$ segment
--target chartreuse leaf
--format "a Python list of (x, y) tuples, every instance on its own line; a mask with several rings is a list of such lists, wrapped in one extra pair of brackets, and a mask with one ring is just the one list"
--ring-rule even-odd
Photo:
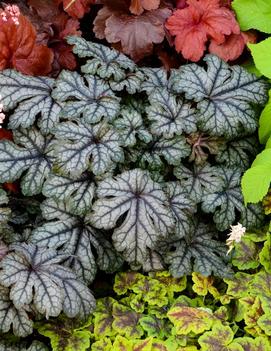
[(44, 137), (37, 129), (23, 129), (21, 130), (17, 130), (13, 133), (16, 144), (10, 141), (4, 140), (0, 141), (0, 183), (8, 182), (12, 182), (15, 180), (19, 179), (23, 172), (26, 171), (26, 173), (23, 177), (21, 183), (21, 188), (24, 195), (28, 196), (40, 193), (45, 179), (47, 178), (52, 167), (53, 158), (52, 151), (52, 137), (50, 136)]
[(56, 164), (66, 175), (70, 175), (74, 177), (79, 177), (86, 170), (91, 169), (96, 176), (104, 173), (110, 169), (114, 164), (114, 162), (122, 161), (124, 157), (123, 152), (120, 146), (120, 137), (114, 130), (104, 123), (92, 125), (82, 122), (69, 121), (58, 124), (54, 131), (59, 143), (55, 146), (56, 158)]
[(118, 82), (126, 77), (126, 72), (133, 72), (136, 68), (135, 63), (126, 56), (122, 54), (116, 50), (97, 43), (89, 42), (82, 38), (77, 36), (72, 36), (67, 38), (67, 42), (71, 45), (73, 45), (73, 52), (79, 56), (83, 58), (89, 58), (85, 66), (82, 66), (82, 71), (89, 74), (94, 75), (96, 74), (102, 78), (109, 78), (113, 77), (114, 80)]
[(150, 276), (157, 280), (166, 288), (167, 294), (170, 300), (174, 299), (174, 294), (180, 292), (181, 292), (186, 289), (187, 283), (187, 278), (188, 277), (184, 276), (180, 278), (175, 278), (167, 271), (162, 271), (158, 272), (150, 272), (149, 275)]
[[(248, 44), (248, 46), (251, 51), (255, 64), (257, 68), (262, 74), (270, 79), (271, 79), (271, 69), (269, 64), (268, 66), (268, 62), (270, 62), (271, 56), (270, 49), (271, 51), (271, 38), (268, 38), (256, 44)], [(271, 5), (270, 7), (270, 14), (271, 12)], [(271, 18), (271, 13), (270, 15), (270, 20)]]
[(259, 121), (259, 139), (262, 144), (266, 143), (267, 142), (271, 135), (271, 125), (270, 121), (271, 111), (271, 89), (269, 92), (269, 100), (262, 111), (261, 114)]
[(271, 301), (271, 275), (263, 270), (254, 275), (250, 290), (251, 295), (259, 297), (262, 303), (262, 308), (263, 306), (264, 311), (270, 311)]
[(257, 323), (264, 332), (266, 335), (271, 336), (271, 320), (270, 313), (266, 313), (257, 320)]
[(130, 339), (137, 338), (141, 338), (141, 337), (144, 333), (143, 329), (142, 328), (139, 323), (139, 318), (140, 320), (141, 315), (132, 310), (131, 308), (122, 304), (116, 302), (113, 306), (113, 314), (114, 320), (112, 325), (114, 330), (119, 334), (125, 336)]
[(64, 255), (58, 255), (54, 249), (48, 249), (31, 244), (14, 244), (12, 248), (16, 251), (8, 253), (0, 263), (1, 270), (0, 273), (0, 284), (7, 287), (11, 287), (10, 297), (16, 309), (21, 309), (32, 303), (37, 311), (47, 317), (52, 316), (58, 316), (62, 310), (68, 316), (72, 318), (77, 317), (86, 318), (95, 307), (95, 301), (91, 293), (88, 289), (81, 281), (77, 280), (75, 274), (69, 269), (64, 267), (59, 264), (65, 257)]
[(110, 339), (108, 338), (104, 338), (95, 342), (91, 345), (91, 351), (112, 351), (112, 343)]
[(69, 177), (51, 174), (45, 182), (42, 191), (43, 195), (47, 197), (52, 197), (58, 200), (64, 201), (68, 204), (70, 208), (72, 213), (76, 215), (83, 215), (87, 213), (90, 209), (92, 205), (92, 200), (94, 196), (95, 187), (93, 179), (90, 174), (86, 172), (81, 175), (81, 176), (74, 179)]
[(244, 351), (269, 351), (271, 350), (271, 346), (267, 338), (263, 337), (258, 337), (254, 339), (249, 337), (239, 337), (241, 338), (236, 338), (235, 341), (243, 347)]
[(232, 4), (233, 9), (234, 9), (237, 16), (238, 21), (240, 25), (241, 29), (245, 31), (249, 29), (257, 29), (263, 32), (271, 33), (271, 22), (270, 24), (271, 16), (271, 5), (268, 1), (260, 0), (234, 0)]
[(122, 337), (121, 335), (117, 335), (114, 341), (113, 346), (111, 350), (114, 351), (133, 351), (133, 343), (132, 341), (127, 339), (127, 338)]
[(152, 337), (156, 337), (162, 339), (166, 337), (170, 337), (171, 333), (172, 324), (170, 324), (168, 320), (159, 318), (157, 316), (147, 315), (140, 318), (139, 322), (141, 326), (147, 334), (148, 336)]
[(242, 346), (233, 340), (234, 338), (234, 334), (232, 330), (229, 326), (225, 326), (217, 323), (213, 327), (211, 331), (208, 331), (199, 337), (198, 341), (201, 347), (201, 351), (243, 351)]
[[(173, 227), (174, 223), (173, 217), (166, 203), (166, 197), (159, 184), (152, 181), (148, 172), (140, 169), (135, 169), (123, 173), (114, 178), (107, 179), (99, 184), (97, 191), (98, 199), (93, 206), (93, 213), (90, 219), (95, 227), (107, 229), (115, 228), (113, 235), (114, 244), (117, 251), (122, 252), (127, 261), (136, 265), (143, 263), (147, 255), (147, 249), (154, 249), (159, 239), (159, 235), (166, 237)], [(122, 221), (116, 227), (116, 223), (121, 217)], [(126, 214), (124, 218), (121, 215)]]
[[(119, 268), (122, 263), (122, 261), (115, 251), (111, 244), (106, 238), (103, 233), (94, 228), (86, 222), (86, 218), (83, 216), (80, 217), (73, 215), (69, 207), (65, 202), (48, 199), (42, 203), (42, 210), (43, 216), (49, 221), (38, 227), (32, 232), (30, 241), (40, 246), (59, 249), (62, 254), (65, 254), (66, 258), (63, 263), (73, 270), (78, 277), (88, 283), (94, 279), (98, 267), (103, 270), (111, 272)], [(92, 251), (95, 250), (96, 254)]]
[[(169, 268), (170, 273), (175, 277), (180, 277), (184, 275), (190, 274), (194, 271), (206, 276), (212, 275), (212, 271), (216, 275), (222, 277), (229, 277), (233, 273), (226, 263), (226, 249), (223, 243), (217, 241), (212, 239), (216, 233), (214, 229), (202, 223), (195, 221), (190, 229), (189, 235), (180, 240), (172, 238), (172, 241), (169, 240), (164, 244), (166, 252), (165, 258), (166, 262), (170, 265)], [(167, 251), (170, 249), (171, 247), (171, 251)]]
[(93, 312), (94, 318), (94, 335), (98, 338), (103, 338), (107, 336), (112, 336), (116, 334), (116, 331), (113, 329), (112, 324), (114, 319), (113, 314), (113, 306), (116, 302), (113, 298), (109, 297), (104, 297), (106, 298), (99, 299), (97, 300), (97, 304), (94, 314)]
[(202, 276), (202, 275), (195, 272), (193, 272), (192, 275), (192, 279), (194, 283), (192, 287), (193, 291), (197, 293), (197, 295), (204, 296), (206, 296), (209, 292), (215, 299), (219, 297), (220, 295), (219, 291), (215, 288), (214, 283), (214, 278), (212, 277), (208, 277)]
[(251, 240), (250, 241), (249, 237), (244, 236), (240, 242), (234, 244), (234, 248), (235, 248), (232, 259), (232, 262), (234, 266), (238, 267), (239, 270), (255, 269), (256, 268), (260, 265), (259, 258), (259, 250), (258, 245)]
[(51, 94), (55, 81), (54, 79), (46, 77), (32, 77), (24, 75), (14, 70), (3, 70), (0, 75), (1, 102), (4, 106), (4, 110), (8, 112), (13, 112), (9, 117), (9, 128), (16, 129), (20, 127), (27, 128), (34, 124), (37, 119), (38, 125), (43, 134), (48, 134), (59, 121), (59, 115), (61, 108), (58, 103), (52, 99)]
[(257, 127), (257, 116), (252, 104), (257, 103), (263, 105), (266, 103), (266, 95), (268, 86), (264, 81), (249, 73), (240, 66), (229, 66), (216, 56), (212, 55), (207, 55), (204, 59), (207, 64), (207, 70), (200, 66), (193, 64), (182, 66), (175, 77), (174, 88), (177, 93), (185, 92), (186, 98), (197, 102), (197, 106), (200, 112), (198, 119), (201, 130), (215, 136), (237, 137), (240, 132), (253, 133)]
[(141, 284), (141, 282), (143, 283), (145, 279), (144, 275), (141, 274), (136, 272), (120, 272), (116, 274), (114, 284), (114, 290), (118, 295), (122, 295), (127, 293), (129, 290), (133, 290), (134, 285), (138, 282)]
[(252, 282), (253, 278), (254, 277), (246, 273), (241, 272), (237, 272), (232, 279), (224, 279), (228, 286), (227, 290), (227, 294), (232, 296), (235, 298), (239, 298), (247, 296), (249, 292), (250, 286)]
[(196, 123), (197, 121), (197, 117), (196, 112), (194, 108), (192, 108), (190, 104), (186, 103), (181, 99), (177, 99), (175, 95), (169, 93), (167, 89), (157, 89), (149, 96), (150, 106), (146, 108), (147, 116), (151, 123), (150, 127), (151, 131), (154, 135), (163, 136), (167, 138), (173, 137), (175, 134), (180, 135), (184, 133), (188, 134), (197, 131)]
[[(253, 304), (246, 310), (244, 315), (244, 319), (246, 326), (247, 329), (246, 330), (253, 328), (256, 326), (259, 319), (264, 313), (259, 297), (256, 297), (254, 300)], [(252, 334), (251, 331), (248, 333)]]
[(143, 122), (141, 115), (137, 110), (126, 107), (127, 108), (122, 108), (118, 117), (114, 122), (114, 125), (117, 131), (119, 132), (122, 144), (125, 146), (134, 146), (137, 142), (137, 138), (142, 141), (146, 143), (150, 142), (152, 140), (152, 136), (150, 132), (144, 127)]
[(81, 76), (78, 72), (62, 71), (56, 81), (56, 87), (53, 92), (52, 95), (56, 100), (62, 103), (63, 107), (61, 111), (61, 116), (70, 119), (82, 117), (86, 123), (95, 123), (100, 121), (103, 116), (108, 120), (112, 121), (119, 111), (120, 105), (120, 98), (116, 97), (114, 93), (110, 88), (108, 83), (103, 80), (92, 75)]
[(0, 190), (0, 220), (1, 224), (3, 221), (4, 223), (8, 221), (10, 217), (11, 213), (11, 210), (7, 205), (9, 201), (8, 197), (5, 191), (1, 189)]
[(88, 324), (82, 325), (74, 320), (71, 320), (66, 318), (62, 318), (57, 320), (52, 320), (46, 323), (39, 323), (38, 332), (42, 335), (50, 338), (51, 346), (54, 351), (83, 351), (87, 350), (90, 345), (90, 340), (91, 334), (86, 328)]
[(259, 260), (265, 269), (267, 273), (271, 274), (271, 236), (269, 232), (267, 235), (267, 238), (261, 251), (259, 255)]
[[(27, 311), (24, 306), (17, 309), (14, 305), (10, 298), (10, 290), (5, 287), (0, 285), (0, 333), (6, 333), (10, 330), (12, 325), (13, 334), (17, 336), (25, 337), (33, 333), (33, 322), (28, 315)], [(1, 350), (1, 343), (0, 348)]]
[(168, 313), (168, 319), (172, 322), (176, 329), (177, 334), (184, 334), (186, 335), (192, 332), (196, 334), (202, 334), (205, 330), (209, 330), (212, 326), (215, 320), (212, 314), (208, 311), (198, 308), (183, 306), (177, 306), (171, 308)]

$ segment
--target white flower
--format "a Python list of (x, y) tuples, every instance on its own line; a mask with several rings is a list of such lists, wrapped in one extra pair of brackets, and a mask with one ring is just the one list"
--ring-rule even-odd
[[(3, 108), (3, 104), (0, 103), (0, 129), (1, 127), (2, 122), (3, 123), (5, 118), (5, 114), (2, 112)], [(0, 95), (0, 99), (1, 101), (1, 97)]]
[(246, 228), (242, 226), (243, 225), (239, 223), (236, 225), (231, 225), (231, 232), (227, 235), (229, 236), (227, 240), (226, 241), (227, 246), (228, 244), (229, 249), (227, 253), (228, 254), (231, 252), (234, 247), (234, 243), (237, 242), (237, 243), (241, 242), (241, 240), (246, 231)]

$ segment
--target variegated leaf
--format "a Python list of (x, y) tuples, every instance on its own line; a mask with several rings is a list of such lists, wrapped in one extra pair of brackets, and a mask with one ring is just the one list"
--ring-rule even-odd
[(56, 87), (52, 94), (55, 99), (63, 103), (63, 108), (61, 112), (62, 117), (71, 119), (78, 118), (82, 116), (84, 121), (88, 123), (95, 123), (100, 121), (102, 117), (110, 121), (112, 121), (118, 113), (119, 109), (120, 98), (116, 97), (108, 83), (94, 76), (90, 75), (81, 76), (78, 72), (62, 71), (57, 80), (56, 81)]
[(43, 134), (48, 134), (56, 124), (58, 122), (61, 109), (60, 105), (52, 99), (51, 94), (55, 80), (47, 77), (32, 77), (24, 75), (14, 70), (3, 70), (0, 75), (0, 86), (1, 102), (4, 106), (4, 110), (8, 112), (13, 112), (9, 118), (9, 128), (16, 129), (20, 127), (27, 128), (34, 124), (36, 120)]
[(166, 197), (160, 186), (151, 180), (149, 173), (140, 169), (134, 169), (134, 170), (123, 173), (115, 178), (105, 180), (99, 184), (97, 194), (99, 198), (93, 205), (93, 215), (90, 217), (94, 227), (108, 229), (115, 228), (113, 236), (114, 245), (119, 252), (123, 252), (124, 257), (131, 263), (136, 265), (141, 264), (145, 261), (148, 248), (153, 249), (160, 235), (164, 236), (171, 231), (174, 225), (173, 216), (166, 204)]

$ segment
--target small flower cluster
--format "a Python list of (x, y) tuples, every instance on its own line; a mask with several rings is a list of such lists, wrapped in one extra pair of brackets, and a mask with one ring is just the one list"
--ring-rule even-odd
[(231, 231), (229, 235), (228, 234), (228, 238), (226, 241), (227, 246), (228, 244), (229, 249), (227, 253), (228, 254), (231, 252), (234, 247), (234, 243), (237, 242), (238, 244), (241, 240), (246, 231), (246, 228), (244, 227), (239, 223), (236, 225), (231, 225)]
[(4, 8), (6, 9), (2, 12), (0, 14), (1, 17), (4, 22), (7, 22), (9, 18), (17, 25), (19, 25), (19, 21), (20, 11), (18, 7), (19, 6), (13, 5), (8, 5)]
[[(3, 108), (3, 104), (1, 102), (0, 105), (0, 128), (2, 128), (1, 124), (3, 123), (5, 118), (5, 114), (2, 112)], [(0, 95), (0, 99), (1, 101), (1, 97)]]

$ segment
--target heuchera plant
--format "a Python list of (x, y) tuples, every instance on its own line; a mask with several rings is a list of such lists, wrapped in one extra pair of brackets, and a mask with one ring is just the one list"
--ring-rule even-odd
[(162, 269), (166, 265), (176, 278), (195, 271), (204, 275), (231, 276), (232, 272), (227, 263), (226, 248), (220, 235), (237, 221), (249, 228), (260, 226), (264, 217), (260, 204), (244, 207), (240, 184), (240, 176), (257, 150), (253, 134), (257, 127), (257, 106), (266, 103), (268, 84), (237, 66), (230, 67), (214, 55), (205, 56), (205, 68), (192, 63), (168, 74), (163, 69), (139, 68), (135, 63), (119, 52), (77, 37), (70, 37), (67, 42), (74, 46), (74, 51), (85, 63), (81, 66), (82, 73), (63, 70), (58, 78), (30, 77), (12, 70), (5, 70), (0, 75), (0, 92), (8, 126), (13, 133), (13, 140), (0, 140), (0, 183), (19, 181), (21, 193), (16, 194), (1, 192), (1, 241), (9, 248), (0, 262), (1, 299), (6, 303), (0, 314), (1, 330), (6, 333), (12, 327), (15, 335), (26, 336), (33, 331), (32, 315), (57, 316), (62, 312), (69, 317), (85, 318), (95, 308), (95, 301), (87, 286), (92, 282), (98, 269), (110, 272), (117, 270), (125, 260), (134, 268), (142, 268), (146, 271)]
[(271, 351), (270, 341), (271, 329), (270, 304), (271, 300), (270, 283), (271, 278), (270, 251), (271, 246), (270, 233), (258, 232), (245, 233), (241, 242), (235, 245), (232, 261), (237, 271), (232, 278), (223, 280), (212, 277), (205, 277), (197, 273), (187, 277), (173, 278), (167, 271), (152, 273), (145, 275), (133, 272), (118, 273), (115, 278), (114, 289), (116, 296), (112, 297), (108, 296), (98, 299), (96, 310), (86, 323), (81, 323), (75, 320), (71, 321), (64, 317), (46, 323), (42, 322), (37, 325), (39, 333), (50, 338), (53, 351), (88, 351), (135, 351), (139, 350), (188, 351)]

